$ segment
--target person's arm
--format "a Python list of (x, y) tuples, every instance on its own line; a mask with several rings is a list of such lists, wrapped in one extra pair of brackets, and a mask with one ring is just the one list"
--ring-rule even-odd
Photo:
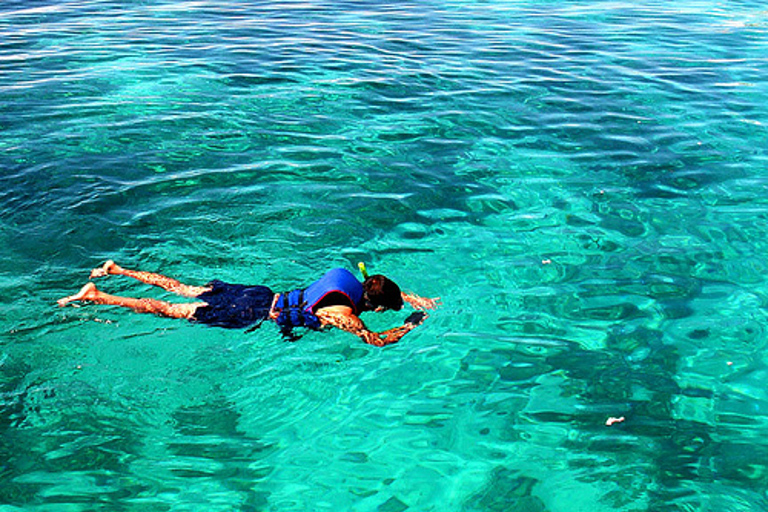
[(408, 303), (412, 307), (417, 310), (435, 309), (442, 303), (439, 297), (435, 298), (424, 298), (412, 293), (401, 293), (403, 301)]
[(316, 312), (317, 317), (321, 320), (322, 324), (335, 327), (360, 337), (364, 341), (369, 344), (380, 347), (398, 342), (403, 336), (422, 323), (426, 315), (423, 315), (413, 320), (409, 317), (404, 325), (379, 333), (369, 330), (364, 324), (360, 318), (353, 314), (350, 308), (338, 306), (322, 308)]

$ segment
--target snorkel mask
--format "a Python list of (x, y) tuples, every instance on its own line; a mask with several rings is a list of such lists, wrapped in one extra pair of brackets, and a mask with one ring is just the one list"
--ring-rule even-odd
[[(365, 281), (364, 286), (366, 288), (365, 297), (367, 303), (370, 310), (379, 312), (388, 309), (398, 311), (403, 307), (400, 288), (394, 282), (382, 275), (378, 275), (370, 276), (364, 263), (360, 262), (358, 267)], [(369, 278), (380, 283), (379, 286), (383, 285), (387, 291), (385, 296), (378, 299), (375, 305), (368, 295), (367, 285)], [(380, 294), (383, 288), (379, 288)]]

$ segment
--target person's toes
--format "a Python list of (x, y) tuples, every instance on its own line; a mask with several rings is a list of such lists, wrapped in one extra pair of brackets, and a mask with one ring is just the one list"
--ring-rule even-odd
[(63, 298), (58, 300), (57, 303), (59, 307), (63, 307), (72, 302), (83, 300), (88, 300), (93, 298), (97, 292), (97, 288), (94, 284), (89, 282), (80, 290), (77, 294)]
[(91, 271), (90, 276), (91, 279), (108, 276), (115, 265), (115, 262), (112, 260), (107, 260), (102, 267), (96, 268)]

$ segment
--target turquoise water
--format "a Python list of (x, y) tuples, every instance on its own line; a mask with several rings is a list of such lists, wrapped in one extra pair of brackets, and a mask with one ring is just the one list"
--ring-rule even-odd
[[(768, 159), (768, 15), (762, 2), (452, 1), (397, 2), (105, 1), (3, 1), (0, 7), (0, 289), (3, 305), (0, 344), (0, 510), (59, 511), (566, 511), (763, 511), (768, 509), (767, 309)], [(342, 332), (309, 333), (296, 343), (285, 343), (272, 325), (251, 333), (213, 329), (106, 307), (56, 308), (55, 300), (80, 288), (91, 269), (107, 259), (201, 284), (213, 278), (288, 288), (306, 284), (332, 265), (354, 269), (359, 260), (421, 295), (441, 296), (445, 305), (397, 345), (378, 350)], [(99, 283), (107, 292), (170, 299), (168, 294), (113, 276)], [(407, 312), (367, 317), (376, 330), (399, 324)]]

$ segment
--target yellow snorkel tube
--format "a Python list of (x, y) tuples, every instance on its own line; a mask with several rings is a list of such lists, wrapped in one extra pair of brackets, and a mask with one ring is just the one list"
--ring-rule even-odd
[(358, 265), (358, 267), (364, 279), (368, 279), (369, 275), (366, 268), (365, 264), (363, 262), (359, 262)]

